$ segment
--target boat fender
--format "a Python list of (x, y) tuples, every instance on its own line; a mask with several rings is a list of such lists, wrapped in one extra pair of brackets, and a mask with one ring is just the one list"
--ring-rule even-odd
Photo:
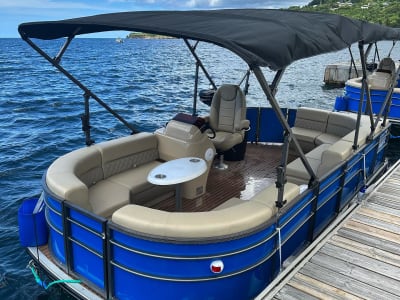
[(367, 193), (366, 194), (367, 188), (367, 187), (365, 184), (359, 191), (357, 195), (357, 198), (358, 202), (362, 202), (365, 198)]

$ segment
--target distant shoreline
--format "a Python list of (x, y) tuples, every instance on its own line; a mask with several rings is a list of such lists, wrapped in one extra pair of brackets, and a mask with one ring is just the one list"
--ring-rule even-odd
[(173, 39), (174, 37), (165, 36), (156, 34), (145, 33), (141, 33), (133, 32), (126, 36), (127, 39)]

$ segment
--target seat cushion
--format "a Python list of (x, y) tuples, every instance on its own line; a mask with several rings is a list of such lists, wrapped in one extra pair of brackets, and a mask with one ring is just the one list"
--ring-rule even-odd
[(313, 108), (299, 107), (296, 114), (295, 127), (299, 127), (303, 128), (310, 129), (321, 132), (325, 132), (328, 118), (329, 114), (329, 111)]
[(323, 133), (318, 136), (317, 136), (315, 140), (315, 143), (318, 147), (318, 145), (327, 144), (333, 144), (339, 140), (341, 139), (341, 137), (333, 134), (327, 133)]
[(154, 161), (148, 163), (126, 171), (112, 176), (112, 177), (108, 178), (108, 181), (113, 182), (120, 185), (126, 187), (133, 194), (141, 192), (149, 188), (153, 185), (147, 181), (147, 177), (150, 171), (154, 168), (163, 163), (158, 161)]
[[(300, 158), (297, 158), (297, 159), (293, 161), (287, 165), (286, 176), (287, 174), (287, 180), (296, 184), (300, 185), (304, 184), (308, 184), (309, 181), (311, 177), (309, 174)], [(315, 174), (320, 164), (321, 160), (312, 158), (307, 158), (308, 161)]]
[(128, 136), (97, 144), (94, 146), (101, 152), (102, 160), (102, 165), (104, 172), (104, 178), (108, 178), (116, 174), (118, 174), (135, 167), (155, 160), (159, 158), (157, 147), (158, 140), (154, 134), (143, 132)]
[[(270, 207), (274, 215), (279, 210), (276, 206), (276, 202), (278, 199), (278, 190), (275, 185), (271, 185), (258, 193), (249, 200), (254, 201)], [(284, 191), (283, 200), (286, 200), (286, 205), (289, 203), (300, 194), (300, 190), (299, 186), (291, 182), (287, 182), (284, 187)]]
[(242, 142), (243, 140), (243, 135), (240, 133), (232, 133), (220, 131), (217, 131), (214, 139), (212, 139), (214, 145), (217, 150), (221, 151), (225, 151), (230, 149), (234, 146)]
[(356, 114), (344, 112), (331, 112), (329, 115), (326, 131), (326, 133), (342, 137), (350, 132), (355, 129), (356, 126), (357, 116)]
[(317, 171), (317, 175), (320, 177), (324, 175), (328, 172), (332, 170), (342, 163), (351, 155), (353, 151), (352, 146), (352, 142), (347, 141), (343, 140), (339, 140), (323, 152), (321, 158), (321, 163)]
[(92, 212), (106, 218), (110, 217), (114, 211), (120, 208), (125, 205), (129, 204), (130, 200), (130, 193), (129, 189), (123, 186), (116, 183), (110, 181), (106, 179), (101, 181), (94, 185), (89, 189), (89, 201), (92, 208)]
[(310, 129), (298, 127), (291, 127), (293, 135), (297, 138), (297, 139), (301, 147), (304, 152), (307, 152), (311, 150), (315, 147), (315, 140), (321, 133), (322, 132)]

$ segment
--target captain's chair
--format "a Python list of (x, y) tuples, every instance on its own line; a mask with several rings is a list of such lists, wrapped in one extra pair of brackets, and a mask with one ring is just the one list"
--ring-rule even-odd
[(396, 67), (394, 62), (392, 58), (388, 57), (384, 57), (380, 62), (378, 66), (377, 72), (383, 72), (388, 73), (392, 75), (395, 75)]
[(387, 90), (394, 81), (395, 79), (396, 73), (396, 69), (394, 61), (389, 57), (386, 57), (381, 60), (379, 64), (378, 69), (372, 74), (368, 76), (368, 82), (370, 86), (370, 88), (376, 89)]
[(215, 136), (212, 140), (220, 158), (217, 168), (226, 169), (227, 167), (223, 162), (223, 156), (224, 152), (241, 143), (244, 141), (245, 131), (249, 129), (250, 122), (246, 118), (246, 101), (245, 96), (239, 86), (226, 84), (219, 87), (212, 99), (210, 110), (209, 125), (215, 132)]

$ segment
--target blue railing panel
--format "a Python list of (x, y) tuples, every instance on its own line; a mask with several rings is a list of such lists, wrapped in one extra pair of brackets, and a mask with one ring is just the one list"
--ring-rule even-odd
[(76, 243), (72, 242), (71, 245), (71, 250), (73, 259), (72, 262), (72, 270), (80, 276), (78, 277), (83, 277), (91, 282), (101, 289), (104, 289), (104, 276), (105, 272), (104, 267), (103, 258), (98, 256)]

